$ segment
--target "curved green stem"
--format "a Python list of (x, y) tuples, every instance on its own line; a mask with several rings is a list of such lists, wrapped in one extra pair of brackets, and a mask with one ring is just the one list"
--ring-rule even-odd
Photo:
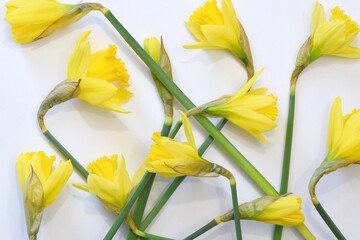
[(151, 234), (139, 231), (137, 231), (136, 234), (137, 236), (148, 239), (157, 240), (174, 240), (172, 239), (163, 237), (156, 235)]
[[(188, 110), (196, 107), (191, 101), (177, 86), (157, 64), (153, 60), (140, 45), (130, 34), (115, 17), (109, 10), (103, 10), (104, 15), (124, 39), (134, 51), (158, 78), (162, 83), (179, 102)], [(206, 118), (201, 116), (193, 116), (203, 127), (217, 142), (239, 165), (256, 183), (267, 195), (279, 195), (277, 191), (274, 188), (247, 159), (243, 156), (227, 138)]]
[(318, 212), (325, 222), (330, 229), (337, 238), (337, 239), (341, 240), (345, 240), (346, 239), (344, 236), (333, 221), (332, 220), (325, 210), (319, 202), (315, 203), (313, 201), (313, 204)]
[(164, 122), (161, 132), (161, 136), (168, 136), (172, 125), (166, 122)]
[(46, 137), (67, 159), (71, 161), (72, 164), (79, 173), (86, 179), (88, 178), (89, 172), (72, 156), (65, 148), (48, 130), (47, 130), (42, 133), (46, 136)]
[(168, 136), (170, 138), (174, 138), (180, 129), (182, 125), (182, 121), (180, 120), (179, 119), (171, 131)]
[(183, 239), (186, 240), (190, 240), (194, 239), (199, 236), (206, 232), (207, 231), (218, 225), (218, 224), (215, 220), (214, 218), (212, 221), (211, 221), (207, 224), (195, 232)]
[(230, 183), (232, 198), (233, 208), (234, 216), (234, 220), (236, 231), (236, 238), (237, 240), (241, 240), (242, 238), (240, 220), (240, 215), (238, 209), (238, 203), (236, 185), (235, 180), (231, 181)]
[(140, 194), (152, 175), (152, 173), (146, 172), (142, 179), (129, 199), (121, 212), (118, 216), (116, 220), (106, 235), (104, 239), (104, 240), (108, 240), (112, 239), (123, 222), (128, 214), (131, 208)]

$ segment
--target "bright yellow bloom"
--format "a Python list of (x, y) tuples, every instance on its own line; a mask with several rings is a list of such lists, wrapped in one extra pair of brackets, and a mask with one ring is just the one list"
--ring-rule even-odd
[(278, 225), (289, 226), (295, 226), (300, 224), (304, 222), (305, 218), (301, 212), (301, 198), (297, 196), (284, 196), (286, 197), (281, 197), (269, 206), (264, 210), (258, 214), (246, 219), (259, 221)]
[[(128, 82), (129, 76), (126, 69), (124, 67), (124, 63), (115, 57), (117, 49), (115, 45), (111, 45), (108, 49), (97, 52), (91, 55), (90, 43), (86, 40), (91, 31), (86, 31), (80, 38), (73, 53), (70, 58), (68, 66), (68, 79), (78, 82), (80, 81), (79, 86), (80, 91), (77, 97), (95, 105), (114, 111), (123, 113), (127, 113), (129, 112), (117, 105), (126, 101), (131, 97), (132, 93), (123, 88), (130, 86)], [(117, 82), (123, 87), (118, 87), (112, 83)]]
[(276, 106), (277, 98), (272, 95), (266, 95), (267, 88), (261, 88), (249, 91), (256, 79), (262, 71), (262, 70), (257, 73), (245, 84), (243, 88), (234, 95), (230, 97), (226, 97), (219, 99), (222, 101), (227, 100), (223, 103), (215, 105), (208, 104), (211, 105), (202, 110), (211, 117), (217, 116), (225, 118), (240, 127), (244, 129), (263, 142), (267, 143), (267, 141), (261, 133), (274, 129), (277, 125), (275, 121), (278, 114), (278, 110)]
[(204, 6), (197, 9), (190, 18), (190, 21), (186, 22), (186, 25), (189, 30), (198, 41), (190, 44), (184, 45), (184, 48), (191, 49), (227, 49), (244, 61), (245, 65), (247, 65), (247, 57), (241, 44), (240, 38), (241, 32), (240, 25), (233, 6), (231, 0), (221, 0), (221, 10), (218, 8), (216, 0), (207, 1)]
[(74, 5), (62, 4), (54, 0), (13, 0), (4, 5), (8, 8), (5, 19), (12, 25), (12, 33), (17, 43), (25, 43), (38, 40), (49, 35), (57, 29), (71, 24), (79, 20), (92, 10), (99, 10), (103, 7), (99, 4), (93, 3), (85, 3)]
[(55, 156), (47, 157), (42, 151), (37, 153), (29, 153), (21, 154), (18, 159), (16, 165), (19, 180), (22, 191), (24, 189), (24, 185), (30, 174), (32, 168), (37, 176), (40, 180), (44, 193), (44, 208), (48, 207), (56, 198), (60, 192), (71, 175), (73, 170), (72, 165), (70, 161), (61, 162), (56, 169), (52, 171), (52, 165), (55, 160)]
[(333, 17), (327, 22), (323, 6), (317, 1), (312, 15), (312, 28), (310, 52), (310, 62), (315, 60), (322, 56), (327, 55), (333, 55), (351, 58), (360, 58), (360, 48), (350, 46), (350, 45), (357, 35), (360, 30), (356, 22), (351, 20), (349, 16), (345, 15), (342, 10), (340, 10), (338, 6), (331, 10)]
[(87, 186), (80, 183), (73, 183), (74, 186), (80, 189), (96, 195), (103, 203), (106, 208), (116, 214), (119, 214), (125, 205), (128, 197), (131, 193), (134, 187), (136, 187), (142, 178), (146, 171), (145, 168), (145, 164), (144, 162), (134, 175), (132, 182), (126, 168), (125, 160), (123, 156), (118, 161), (118, 155), (114, 154), (111, 158), (105, 156), (97, 160), (90, 163), (87, 167), (87, 169), (90, 173), (87, 179)]
[(327, 144), (329, 151), (326, 161), (333, 160), (339, 160), (360, 161), (360, 111), (355, 109), (354, 109), (352, 113), (343, 116), (341, 106), (341, 100), (338, 96), (334, 102), (332, 106), (330, 117), (328, 140)]
[(158, 63), (161, 49), (161, 45), (159, 40), (155, 37), (151, 37), (144, 40), (144, 49), (151, 57), (156, 63)]

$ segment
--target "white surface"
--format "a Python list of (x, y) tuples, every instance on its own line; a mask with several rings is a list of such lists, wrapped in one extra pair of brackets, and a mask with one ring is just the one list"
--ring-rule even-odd
[[(1, 77), (0, 100), (1, 120), (1, 163), (0, 185), (2, 193), (0, 200), (0, 226), (2, 239), (27, 239), (22, 199), (15, 166), (18, 155), (23, 152), (44, 150), (48, 155), (56, 155), (58, 160), (63, 158), (47, 141), (37, 125), (36, 112), (42, 100), (57, 83), (65, 79), (68, 60), (80, 35), (91, 28), (90, 42), (94, 52), (115, 43), (119, 48), (118, 56), (124, 60), (130, 76), (131, 90), (135, 94), (123, 107), (133, 112), (128, 115), (116, 114), (76, 99), (49, 110), (46, 119), (47, 126), (58, 139), (84, 166), (103, 155), (124, 154), (129, 170), (132, 174), (148, 154), (152, 133), (161, 129), (163, 117), (162, 107), (148, 69), (119, 36), (105, 18), (99, 12), (93, 12), (75, 24), (60, 30), (43, 40), (25, 45), (15, 44), (11, 37), (9, 24), (4, 20), (0, 20)], [(268, 87), (270, 92), (278, 97), (279, 114), (276, 129), (264, 134), (270, 143), (263, 144), (244, 131), (228, 123), (223, 132), (263, 175), (278, 189), (280, 180), (286, 124), (289, 90), (289, 78), (293, 69), (298, 49), (311, 33), (311, 15), (315, 1), (309, 0), (296, 2), (283, 0), (265, 1), (246, 1), (234, 0), (234, 6), (250, 40), (256, 70), (266, 67), (256, 83), (256, 87)], [(186, 50), (181, 46), (194, 40), (184, 23), (196, 8), (203, 5), (203, 1), (134, 0), (130, 1), (100, 1), (109, 8), (140, 43), (146, 37), (163, 35), (167, 51), (171, 59), (175, 82), (197, 105), (226, 94), (234, 93), (246, 82), (246, 74), (238, 61), (227, 52), (219, 50)], [(290, 183), (289, 191), (302, 197), (306, 224), (318, 239), (334, 239), (333, 235), (321, 219), (311, 203), (307, 189), (307, 184), (314, 170), (325, 157), (329, 114), (332, 101), (338, 96), (342, 97), (344, 114), (360, 107), (360, 60), (331, 57), (324, 57), (311, 64), (301, 75), (298, 83)], [(178, 239), (187, 235), (231, 208), (230, 188), (225, 178), (207, 179), (187, 178), (149, 228), (148, 232)], [(104, 209), (96, 197), (72, 187), (70, 183), (82, 180), (75, 171), (68, 183), (54, 203), (45, 210), (38, 239), (102, 239), (117, 217)], [(359, 166), (354, 165), (324, 177), (318, 185), (317, 194), (324, 207), (348, 239), (358, 239), (358, 220), (360, 193)], [(249, 201), (261, 196), (262, 192), (253, 182), (217, 144), (213, 144), (204, 156), (208, 160), (219, 163), (233, 172), (238, 183), (239, 202)], [(273, 225), (242, 221), (243, 239), (272, 239)], [(329, 18), (331, 9), (338, 4), (355, 20), (360, 21), (360, 2), (355, 0), (342, 1), (322, 1)], [(232, 223), (227, 223), (213, 229), (198, 239), (235, 239), (235, 231)], [(157, 176), (146, 213), (171, 181)], [(192, 119), (197, 144), (200, 145), (207, 133)], [(284, 228), (284, 239), (301, 239), (300, 235), (292, 228)], [(125, 239), (127, 228), (124, 224), (114, 239)], [(4, 19), (6, 10), (2, 7), (0, 19)], [(182, 130), (177, 139), (185, 139)], [(355, 44), (360, 47), (359, 36)], [(177, 108), (183, 109), (176, 103)]]

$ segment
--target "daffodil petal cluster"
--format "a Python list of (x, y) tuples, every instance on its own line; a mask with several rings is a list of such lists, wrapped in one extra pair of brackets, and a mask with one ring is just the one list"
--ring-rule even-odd
[(52, 170), (52, 166), (56, 156), (47, 157), (42, 151), (35, 153), (22, 153), (18, 158), (16, 165), (20, 186), (23, 194), (23, 198), (28, 234), (30, 239), (35, 239), (40, 227), (44, 208), (45, 208), (52, 204), (59, 194), (72, 174), (73, 168), (70, 161), (61, 162), (56, 169)]
[[(79, 39), (74, 51), (69, 60), (67, 78), (80, 83), (79, 84), (79, 93), (77, 97), (90, 103), (110, 110), (122, 113), (129, 113), (118, 105), (128, 100), (132, 94), (124, 88), (131, 85), (128, 83), (129, 77), (122, 61), (115, 57), (117, 49), (115, 45), (111, 45), (108, 49), (102, 50), (92, 54), (91, 53), (90, 45), (87, 39), (91, 31), (86, 31)], [(119, 87), (113, 83), (117, 83), (122, 87)]]
[(323, 6), (317, 0), (312, 16), (312, 28), (310, 52), (310, 62), (315, 60), (324, 55), (333, 55), (350, 58), (360, 58), (360, 48), (349, 46), (353, 41), (360, 31), (358, 24), (342, 12), (345, 12), (338, 7), (331, 10), (332, 16), (331, 21), (326, 21), (326, 15)]
[(192, 34), (198, 41), (193, 43), (184, 45), (184, 48), (191, 49), (226, 49), (230, 51), (239, 58), (247, 65), (248, 61), (246, 54), (241, 43), (241, 28), (232, 3), (230, 0), (221, 0), (221, 10), (218, 8), (216, 0), (211, 0), (206, 2), (204, 6), (197, 9), (190, 17), (190, 21), (186, 21), (186, 26)]
[(145, 163), (143, 163), (134, 175), (132, 180), (131, 180), (127, 170), (125, 160), (123, 156), (119, 159), (116, 153), (109, 158), (105, 156), (100, 158), (97, 160), (90, 163), (87, 167), (87, 169), (90, 173), (87, 179), (87, 185), (79, 183), (73, 183), (74, 186), (97, 196), (102, 202), (105, 207), (116, 214), (119, 214), (125, 205), (128, 197), (134, 188), (138, 185), (146, 171), (145, 168)]
[[(261, 88), (249, 91), (251, 87), (261, 72), (263, 71), (261, 70), (254, 75), (244, 86), (241, 90), (231, 97), (225, 98), (227, 100), (223, 103), (208, 106), (202, 111), (212, 117), (223, 117), (238, 126), (244, 129), (263, 142), (267, 143), (267, 141), (261, 133), (274, 129), (277, 125), (275, 122), (278, 114), (278, 110), (276, 106), (278, 99), (271, 94), (266, 96), (267, 88)], [(221, 101), (224, 101), (222, 97)]]
[(62, 4), (54, 0), (12, 0), (5, 4), (7, 10), (5, 19), (11, 24), (13, 37), (17, 43), (26, 43), (38, 40), (47, 36), (54, 32), (57, 29), (71, 24), (79, 20), (93, 10), (100, 10), (102, 6), (96, 3), (83, 3), (74, 5), (66, 4)]

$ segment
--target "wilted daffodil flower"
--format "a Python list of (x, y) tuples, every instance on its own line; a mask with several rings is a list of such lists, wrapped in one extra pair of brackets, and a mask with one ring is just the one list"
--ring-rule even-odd
[(23, 195), (23, 199), (26, 218), (27, 228), (29, 239), (35, 239), (40, 227), (42, 217), (44, 208), (45, 208), (52, 204), (60, 192), (71, 175), (73, 170), (72, 165), (70, 161), (61, 162), (56, 169), (52, 170), (52, 165), (55, 160), (55, 156), (47, 157), (42, 151), (37, 153), (24, 153), (20, 155), (16, 163), (16, 166), (19, 180)]
[(125, 160), (123, 156), (119, 159), (116, 153), (109, 158), (105, 156), (97, 160), (90, 163), (87, 167), (87, 169), (90, 173), (87, 179), (87, 185), (79, 183), (73, 183), (74, 186), (97, 196), (102, 202), (106, 209), (116, 214), (120, 214), (127, 201), (128, 197), (131, 193), (134, 187), (137, 186), (145, 173), (145, 164), (144, 162), (134, 175), (132, 182), (126, 168)]
[[(297, 196), (287, 196), (283, 195), (281, 196), (267, 196), (256, 199), (250, 202), (245, 203), (240, 205), (238, 209), (240, 214), (240, 219), (252, 220), (274, 224), (278, 225), (289, 226), (295, 226), (301, 224), (306, 219), (301, 212), (301, 198)], [(215, 219), (216, 223), (225, 222), (233, 219), (233, 211), (230, 211), (222, 216)]]
[(327, 145), (329, 151), (325, 159), (315, 171), (309, 183), (309, 189), (312, 200), (316, 205), (318, 202), (315, 192), (315, 188), (317, 183), (321, 178), (324, 175), (334, 171), (339, 168), (346, 167), (351, 164), (360, 164), (360, 114), (359, 110), (354, 109), (352, 113), (343, 116), (341, 105), (341, 100), (338, 96), (335, 100), (332, 106), (330, 116), (329, 129)]
[(254, 73), (251, 52), (249, 43), (245, 32), (238, 20), (232, 2), (229, 0), (221, 0), (221, 10), (218, 8), (216, 0), (206, 1), (204, 6), (197, 9), (190, 18), (190, 21), (186, 22), (186, 25), (189, 30), (198, 41), (193, 43), (184, 45), (184, 48), (191, 49), (226, 49), (230, 51), (242, 61), (246, 67), (250, 78)]
[(254, 82), (263, 70), (260, 70), (246, 83), (242, 89), (232, 96), (224, 96), (218, 99), (193, 109), (185, 113), (188, 115), (203, 115), (209, 117), (223, 117), (238, 126), (244, 129), (263, 142), (267, 143), (267, 141), (261, 133), (274, 129), (277, 125), (275, 121), (278, 114), (278, 110), (276, 106), (277, 100), (278, 99), (271, 94), (266, 96), (267, 88), (261, 88), (249, 91)]
[(73, 5), (67, 4), (62, 4), (54, 0), (13, 0), (6, 3), (7, 10), (5, 19), (12, 25), (12, 31), (13, 37), (17, 43), (26, 43), (38, 40), (47, 36), (54, 32), (57, 29), (71, 24), (79, 20), (93, 10), (102, 10), (103, 8), (99, 3), (81, 3)]
[(155, 132), (152, 138), (157, 144), (152, 145), (150, 150), (149, 157), (146, 158), (146, 169), (150, 172), (158, 173), (167, 178), (188, 175), (186, 176), (207, 177), (216, 177), (222, 175), (233, 181), (234, 181), (232, 174), (224, 168), (208, 161), (199, 156), (195, 143), (191, 127), (188, 119), (182, 111), (178, 111), (180, 112), (186, 136), (188, 142), (179, 142), (170, 138), (160, 136), (160, 132)]
[(105, 108), (114, 111), (122, 113), (130, 113), (117, 105), (128, 100), (133, 94), (123, 88), (131, 85), (128, 82), (129, 77), (122, 61), (115, 57), (117, 49), (113, 44), (107, 49), (91, 54), (90, 43), (86, 40), (91, 31), (87, 31), (81, 36), (69, 61), (67, 79), (56, 86), (43, 102), (40, 107), (38, 113), (38, 117), (40, 126), (44, 130), (43, 118), (49, 108), (76, 97), (86, 101), (91, 104)]

